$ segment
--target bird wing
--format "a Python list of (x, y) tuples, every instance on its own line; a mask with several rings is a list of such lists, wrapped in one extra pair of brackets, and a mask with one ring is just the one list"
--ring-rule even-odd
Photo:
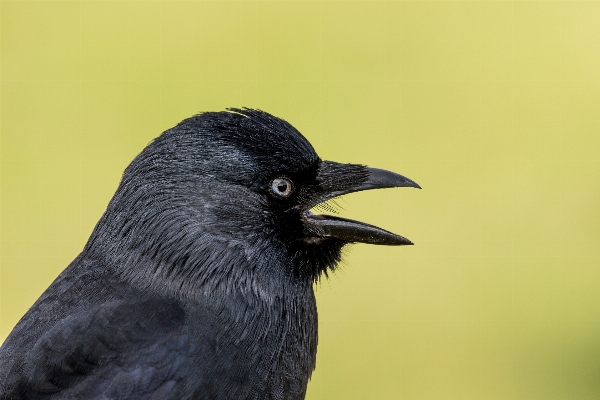
[(105, 303), (93, 310), (67, 317), (48, 330), (23, 358), (21, 363), (13, 367), (9, 374), (5, 393), (0, 393), (2, 399), (46, 398), (95, 399), (161, 399), (182, 398), (183, 385), (178, 385), (191, 367), (194, 346), (189, 339), (184, 322), (185, 313), (181, 306), (171, 300), (151, 299), (118, 300)]

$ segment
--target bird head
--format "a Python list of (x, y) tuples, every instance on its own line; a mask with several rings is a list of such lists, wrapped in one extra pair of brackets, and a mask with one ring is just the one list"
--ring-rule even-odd
[(350, 243), (363, 243), (383, 245), (412, 245), (408, 239), (372, 225), (335, 216), (314, 214), (311, 210), (317, 205), (348, 193), (379, 188), (404, 187), (421, 188), (413, 181), (396, 173), (356, 164), (344, 164), (321, 160), (309, 142), (289, 123), (262, 111), (251, 109), (230, 109), (223, 112), (206, 112), (187, 119), (158, 137), (141, 152), (125, 171), (121, 184), (88, 245), (91, 249), (95, 243), (113, 242), (126, 247), (125, 251), (111, 249), (111, 253), (132, 254), (157, 261), (153, 274), (162, 268), (172, 275), (182, 274), (191, 279), (205, 279), (218, 263), (222, 271), (240, 269), (269, 270), (271, 274), (283, 273), (313, 281), (340, 262), (342, 247)]

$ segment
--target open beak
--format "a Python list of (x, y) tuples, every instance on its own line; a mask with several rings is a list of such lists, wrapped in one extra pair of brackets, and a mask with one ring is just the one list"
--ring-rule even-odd
[(369, 224), (343, 218), (327, 215), (316, 215), (308, 210), (318, 204), (344, 194), (373, 189), (399, 187), (406, 187), (421, 188), (417, 183), (403, 176), (390, 171), (353, 164), (343, 164), (326, 161), (322, 161), (317, 176), (319, 187), (315, 201), (309, 205), (303, 216), (305, 239), (309, 241), (324, 239), (336, 239), (346, 242), (357, 242), (384, 245), (413, 245), (411, 241), (401, 236)]

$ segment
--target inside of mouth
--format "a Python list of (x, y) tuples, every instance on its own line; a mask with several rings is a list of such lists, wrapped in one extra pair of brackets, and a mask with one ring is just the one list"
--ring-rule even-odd
[(305, 216), (308, 218), (315, 220), (324, 220), (328, 218), (328, 216), (323, 214), (316, 214), (311, 211), (313, 210), (309, 210), (305, 212)]

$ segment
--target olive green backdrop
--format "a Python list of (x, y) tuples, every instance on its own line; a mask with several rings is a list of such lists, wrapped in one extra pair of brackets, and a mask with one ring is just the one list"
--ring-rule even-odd
[(317, 368), (309, 387), (309, 399), (599, 399), (600, 390), (600, 3), (558, 1), (336, 2), (1, 1), (1, 229), (0, 340), (4, 339), (24, 312), (82, 248), (113, 193), (128, 162), (156, 135), (196, 112), (235, 106), (258, 107), (290, 121), (310, 140), (323, 159), (367, 164), (400, 172), (422, 184), (424, 190), (400, 189), (353, 194), (340, 201), (341, 215), (376, 224), (412, 239), (416, 246), (399, 248), (358, 245), (352, 246), (339, 273), (317, 286), (320, 321), (320, 337)]

